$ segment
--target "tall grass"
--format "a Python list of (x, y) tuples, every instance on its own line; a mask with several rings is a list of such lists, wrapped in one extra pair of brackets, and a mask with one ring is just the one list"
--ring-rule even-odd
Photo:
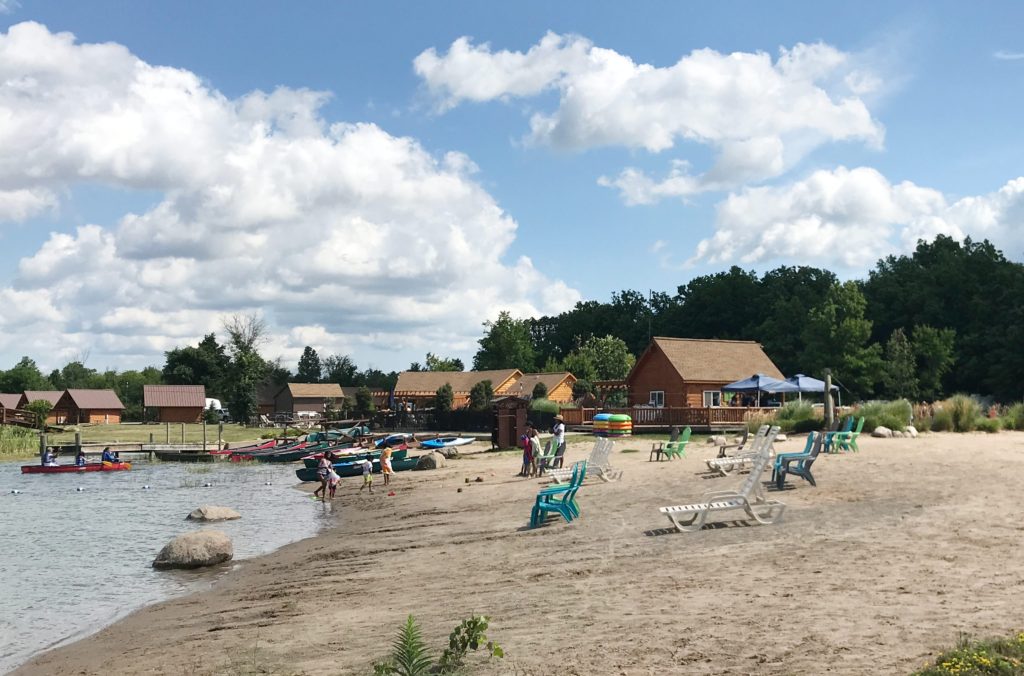
[(10, 458), (31, 456), (38, 452), (39, 444), (37, 431), (11, 426), (0, 426), (0, 457), (6, 457)]
[(980, 406), (974, 399), (966, 395), (958, 394), (943, 402), (943, 409), (949, 409), (954, 432), (969, 432), (976, 429), (978, 419), (983, 415)]
[(1006, 411), (1002, 419), (1002, 425), (1004, 429), (1013, 430), (1024, 430), (1024, 403), (1016, 403), (1009, 407)]
[(904, 399), (892, 401), (874, 401), (863, 405), (852, 414), (856, 417), (863, 416), (865, 420), (863, 430), (867, 432), (873, 431), (876, 427), (883, 426), (892, 430), (903, 431), (911, 421), (912, 413), (911, 403)]

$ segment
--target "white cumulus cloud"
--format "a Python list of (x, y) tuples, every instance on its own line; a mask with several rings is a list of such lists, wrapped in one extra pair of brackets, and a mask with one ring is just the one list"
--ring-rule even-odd
[(717, 208), (714, 234), (699, 243), (693, 259), (714, 263), (800, 261), (863, 270), (871, 266), (878, 258), (891, 253), (911, 250), (919, 240), (930, 240), (940, 234), (960, 238), (989, 239), (1016, 259), (1024, 245), (1024, 177), (1012, 180), (993, 193), (950, 201), (942, 192), (906, 181), (894, 184), (873, 168), (841, 168), (817, 171), (803, 180), (776, 187), (750, 187), (728, 196)]
[(443, 110), (467, 102), (533, 97), (547, 90), (558, 91), (559, 103), (553, 111), (535, 113), (530, 120), (529, 141), (571, 149), (618, 145), (660, 153), (688, 140), (715, 148), (716, 163), (704, 174), (692, 174), (676, 166), (666, 181), (655, 181), (630, 168), (617, 178), (604, 178), (601, 184), (618, 187), (628, 203), (645, 203), (669, 196), (683, 196), (779, 175), (811, 150), (824, 142), (859, 141), (880, 148), (884, 138), (883, 127), (871, 114), (862, 96), (879, 88), (880, 78), (856, 63), (856, 58), (827, 44), (802, 44), (780, 49), (776, 59), (764, 52), (723, 54), (711, 49), (697, 49), (671, 65), (662, 67), (634, 62), (629, 56), (597, 46), (581, 36), (548, 34), (526, 52), (495, 51), (487, 44), (474, 45), (466, 36), (455, 41), (444, 55), (431, 48), (417, 56), (413, 66)]
[(126, 213), (118, 221), (51, 233), (37, 252), (24, 258), (6, 295), (43, 293), (56, 318), (51, 336), (38, 341), (22, 312), (0, 308), (0, 321), (9, 332), (0, 352), (18, 339), (55, 352), (91, 348), (95, 359), (137, 354), (142, 363), (160, 362), (163, 350), (216, 329), (223, 313), (263, 311), (272, 329), (271, 345), (287, 358), (297, 357), (303, 340), (318, 341), (317, 349), (432, 350), (471, 349), (484, 321), (506, 307), (522, 315), (562, 311), (580, 298), (575, 290), (536, 271), (528, 259), (504, 261), (518, 225), (474, 179), (475, 164), (459, 152), (435, 157), (413, 138), (393, 136), (375, 124), (328, 122), (318, 112), (328, 93), (285, 88), (228, 99), (197, 75), (186, 70), (148, 64), (118, 44), (80, 44), (70, 33), (53, 33), (37, 23), (21, 23), (0, 34), (0, 220), (18, 220), (56, 205), (54, 195), (79, 182), (160, 191), (159, 203), (142, 213)]

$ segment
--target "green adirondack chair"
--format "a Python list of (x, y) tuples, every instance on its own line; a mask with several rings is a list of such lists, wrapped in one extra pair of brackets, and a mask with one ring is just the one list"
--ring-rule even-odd
[(843, 451), (859, 451), (856, 441), (863, 428), (865, 417), (860, 417), (855, 428), (851, 431), (837, 434), (835, 442)]
[(677, 458), (685, 458), (685, 448), (691, 436), (691, 429), (688, 425), (680, 435), (679, 439), (674, 442), (671, 441), (667, 443), (662, 453), (670, 459)]

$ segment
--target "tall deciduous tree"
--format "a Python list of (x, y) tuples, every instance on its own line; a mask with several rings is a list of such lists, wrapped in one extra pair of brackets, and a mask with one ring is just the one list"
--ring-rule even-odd
[(529, 320), (519, 320), (512, 318), (509, 312), (501, 311), (497, 320), (484, 322), (486, 333), (479, 341), (480, 347), (474, 358), (474, 369), (479, 370), (488, 370), (515, 368), (531, 373), (535, 367), (535, 354), (532, 346)]
[(914, 351), (910, 342), (901, 327), (893, 331), (885, 347), (885, 361), (882, 380), (889, 396), (895, 398), (916, 399), (919, 390)]
[(593, 337), (580, 345), (567, 356), (564, 362), (565, 368), (579, 379), (592, 382), (596, 380), (616, 380), (625, 378), (635, 363), (635, 358), (622, 339), (611, 336)]
[(195, 347), (189, 346), (174, 349), (165, 353), (165, 363), (162, 373), (164, 384), (203, 385), (210, 396), (222, 394), (230, 361), (224, 346), (219, 344), (215, 335), (212, 333), (205, 336)]
[(51, 385), (38, 368), (35, 361), (24, 355), (16, 365), (6, 372), (0, 371), (0, 391), (10, 393), (19, 393), (29, 390), (49, 390)]
[(333, 355), (323, 359), (323, 369), (325, 382), (337, 383), (342, 386), (349, 386), (356, 385), (358, 371), (357, 367), (348, 355)]
[(873, 393), (881, 372), (881, 350), (879, 345), (870, 343), (871, 322), (864, 317), (866, 302), (855, 282), (850, 281), (842, 284), (834, 284), (821, 304), (810, 311), (804, 324), (803, 336), (805, 344), (805, 363), (810, 373), (819, 373), (825, 368), (831, 368), (837, 380), (844, 385), (857, 397), (866, 397)]
[(430, 371), (455, 372), (460, 372), (464, 370), (464, 365), (460, 358), (443, 358), (428, 352), (425, 359), (426, 366), (425, 370)]
[(911, 343), (916, 362), (917, 374), (920, 394), (926, 401), (934, 401), (940, 398), (944, 393), (942, 382), (951, 369), (955, 359), (954, 355), (955, 331), (951, 329), (939, 329), (926, 325), (919, 325), (912, 328)]
[(320, 383), (322, 376), (322, 368), (321, 361), (315, 349), (310, 346), (305, 346), (304, 350), (298, 362), (296, 376), (296, 381), (302, 383)]
[(224, 327), (229, 337), (229, 348), (231, 356), (228, 393), (229, 411), (234, 419), (240, 421), (248, 421), (254, 417), (258, 411), (257, 388), (266, 376), (268, 369), (267, 362), (259, 355), (258, 348), (266, 339), (266, 325), (256, 313), (247, 315), (235, 315), (225, 320)]

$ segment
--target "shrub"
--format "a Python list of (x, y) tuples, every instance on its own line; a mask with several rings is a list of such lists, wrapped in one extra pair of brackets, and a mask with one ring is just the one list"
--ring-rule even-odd
[(534, 387), (532, 393), (532, 399), (542, 399), (547, 397), (548, 393), (548, 389), (546, 385), (542, 382), (537, 382)]
[(374, 665), (374, 676), (425, 676), (429, 674), (448, 674), (463, 673), (464, 661), (469, 650), (477, 651), (481, 646), (486, 648), (490, 657), (504, 658), (504, 653), (501, 647), (493, 641), (488, 641), (485, 632), (489, 625), (489, 618), (485, 616), (474, 616), (464, 620), (450, 633), (448, 645), (435, 666), (413, 616), (409, 615), (405, 623), (392, 643), (392, 653), (387, 659)]
[(953, 430), (953, 421), (951, 412), (945, 409), (935, 410), (935, 412), (932, 419), (931, 430), (937, 432), (948, 432)]
[(792, 425), (792, 432), (797, 434), (808, 433), (812, 431), (821, 431), (824, 427), (824, 419), (814, 418), (798, 420)]
[(935, 659), (934, 664), (917, 672), (912, 676), (964, 676), (993, 674), (1003, 674), (1010, 676), (1024, 674), (1022, 666), (1024, 659), (1024, 633), (1019, 633), (1015, 636), (1007, 639), (999, 639), (980, 642), (971, 641), (962, 636), (956, 648), (940, 655)]
[(1024, 403), (1016, 403), (1008, 408), (1002, 419), (1003, 429), (1018, 430), (1024, 430)]
[(15, 456), (26, 456), (38, 452), (39, 444), (37, 432), (29, 429), (10, 426), (0, 426), (0, 456), (8, 455)]
[(1001, 422), (998, 418), (978, 418), (975, 422), (975, 426), (977, 430), (989, 433), (996, 433), (1000, 431), (1002, 427)]
[(558, 402), (555, 402), (548, 399), (535, 399), (530, 402), (530, 411), (537, 411), (554, 414), (557, 414), (561, 408)]
[(866, 419), (863, 428), (866, 432), (871, 431), (880, 426), (899, 431), (904, 430), (911, 420), (912, 410), (910, 403), (903, 399), (892, 401), (879, 401), (866, 403), (852, 414), (856, 417), (862, 416)]
[(978, 419), (983, 415), (980, 407), (976, 401), (967, 395), (959, 394), (944, 402), (943, 408), (949, 410), (952, 418), (952, 423), (953, 431), (960, 432), (969, 432), (974, 430)]

